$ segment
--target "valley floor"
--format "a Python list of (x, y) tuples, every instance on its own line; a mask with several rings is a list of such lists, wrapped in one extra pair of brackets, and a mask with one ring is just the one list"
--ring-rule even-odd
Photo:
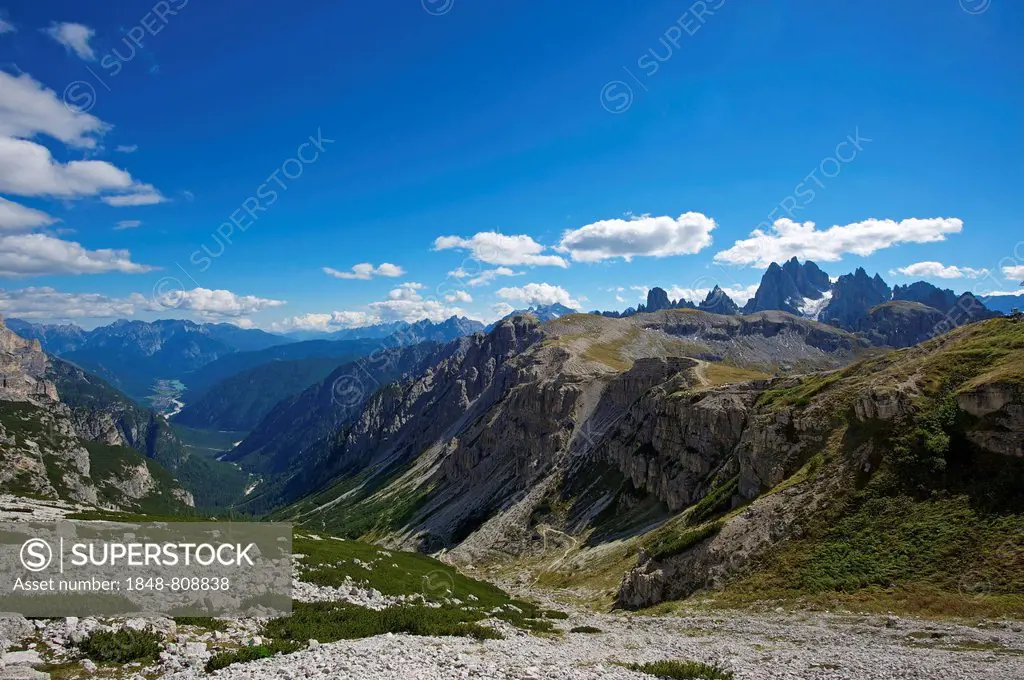
[[(717, 663), (733, 671), (736, 680), (800, 679), (816, 680), (965, 679), (992, 678), (1002, 680), (1024, 677), (1024, 623), (990, 622), (976, 626), (880, 616), (846, 616), (817, 613), (795, 614), (759, 614), (723, 612), (679, 617), (662, 617), (622, 614), (579, 614), (558, 623), (565, 631), (577, 626), (593, 626), (601, 633), (567, 633), (556, 638), (529, 635), (508, 627), (505, 640), (478, 642), (461, 638), (438, 638), (392, 635), (326, 644), (286, 656), (231, 666), (215, 674), (219, 678), (339, 678), (423, 680), (458, 678), (519, 679), (633, 679), (652, 678), (619, 665), (677, 659)], [(181, 680), (206, 676), (202, 671), (188, 671), (170, 677)]]

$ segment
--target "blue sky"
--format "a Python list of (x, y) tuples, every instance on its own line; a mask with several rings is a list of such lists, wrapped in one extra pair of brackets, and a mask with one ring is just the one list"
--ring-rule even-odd
[(338, 328), (383, 320), (464, 313), (487, 321), (509, 308), (556, 300), (586, 309), (633, 306), (648, 285), (694, 296), (718, 283), (742, 299), (771, 259), (809, 256), (834, 276), (862, 266), (894, 283), (923, 279), (959, 290), (1016, 291), (1024, 275), (1021, 112), (1024, 101), (1024, 6), (1007, 0), (708, 2), (470, 2), (466, 0), (386, 0), (376, 3), (251, 3), (149, 2), (0, 2), (0, 314), (92, 325), (120, 316), (146, 319), (179, 316), (272, 328)]

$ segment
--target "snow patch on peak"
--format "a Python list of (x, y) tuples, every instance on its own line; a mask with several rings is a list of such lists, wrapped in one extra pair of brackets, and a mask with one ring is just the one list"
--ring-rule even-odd
[(824, 292), (821, 298), (817, 299), (807, 298), (803, 298), (801, 302), (796, 306), (801, 316), (816, 320), (832, 298), (832, 290)]

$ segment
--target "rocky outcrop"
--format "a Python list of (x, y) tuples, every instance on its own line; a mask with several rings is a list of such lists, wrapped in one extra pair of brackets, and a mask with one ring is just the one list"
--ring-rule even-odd
[(969, 431), (968, 436), (971, 441), (984, 449), (1008, 456), (1024, 457), (1024, 387), (1006, 382), (995, 382), (972, 387), (957, 394), (956, 399), (959, 408), (977, 418), (979, 422)]
[(6, 327), (0, 316), (0, 399), (11, 401), (26, 401), (37, 404), (56, 401), (58, 398), (55, 386), (45, 376), (48, 364), (47, 358), (38, 340), (25, 340)]
[[(928, 426), (928, 409), (936, 409), (936, 368), (945, 379), (961, 381), (953, 394), (961, 415), (948, 426), (951, 438), (964, 437), (977, 449), (964, 458), (965, 443), (958, 444), (958, 466), (972, 459), (983, 461), (967, 475), (1019, 475), (1019, 464), (992, 462), (987, 453), (1018, 459), (1024, 456), (1024, 390), (1021, 386), (1017, 321), (1008, 319), (962, 329), (943, 339), (832, 374), (775, 380), (765, 384), (750, 384), (756, 399), (744, 403), (742, 427), (720, 442), (705, 440), (697, 445), (710, 464), (716, 461), (727, 475), (738, 474), (737, 493), (751, 504), (743, 511), (708, 529), (706, 535), (680, 552), (656, 558), (645, 554), (623, 580), (618, 596), (618, 606), (630, 608), (647, 606), (719, 585), (781, 542), (802, 536), (809, 522), (827, 508), (837, 513), (868, 477), (881, 469), (893, 451), (892, 439), (901, 436), (907, 427)], [(691, 437), (674, 441), (669, 456), (646, 434), (618, 452), (619, 465), (645, 467), (645, 452), (658, 449), (661, 457), (686, 461), (697, 438)], [(684, 415), (653, 404), (646, 408), (663, 425), (644, 423), (646, 433), (665, 428), (683, 429), (674, 421)], [(963, 364), (963, 373), (949, 374), (948, 366), (964, 356), (985, 357), (976, 364)], [(710, 390), (718, 398), (735, 396), (736, 386)], [(731, 432), (719, 424), (703, 421), (703, 431)], [(695, 405), (708, 400), (709, 395), (699, 392), (690, 398)], [(898, 482), (889, 476), (881, 487)], [(703, 496), (699, 491), (684, 507)], [(642, 474), (634, 474), (634, 481), (644, 482)], [(991, 486), (1008, 484), (1002, 477)], [(724, 459), (717, 453), (727, 447)]]

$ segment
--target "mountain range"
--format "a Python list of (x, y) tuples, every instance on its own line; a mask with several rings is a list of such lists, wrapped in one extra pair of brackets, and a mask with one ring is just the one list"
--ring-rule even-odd
[[(224, 375), (177, 418), (209, 432), (229, 424), (242, 430), (238, 443), (207, 455), (182, 440), (186, 433), (151, 409), (140, 406), (83, 366), (44, 352), (42, 343), (0, 328), (0, 449), (4, 462), (0, 487), (116, 508), (188, 512), (190, 507), (223, 508), (429, 553), (460, 563), (542, 563), (556, 555), (575, 582), (615, 580), (614, 599), (622, 607), (642, 607), (747, 577), (784, 589), (789, 582), (832, 583), (855, 589), (936, 571), (967, 569), (967, 555), (947, 558), (949, 536), (993, 556), (992, 570), (1013, 570), (996, 547), (1005, 526), (1023, 526), (1024, 438), (1024, 320), (996, 317), (976, 299), (922, 283), (892, 287), (861, 269), (833, 280), (811, 263), (790, 262), (768, 268), (758, 292), (741, 311), (720, 288), (698, 305), (670, 301), (663, 290), (651, 290), (643, 313), (598, 315), (538, 307), (499, 321), (484, 332), (460, 320), (376, 339), (298, 342), (229, 353), (193, 370)], [(882, 562), (825, 564), (842, 546), (863, 543), (860, 527), (888, 536), (901, 553), (913, 539), (919, 565), (910, 572), (878, 555), (889, 543), (858, 547)], [(84, 341), (69, 330), (42, 330), (50, 343), (73, 356)], [(161, 351), (177, 351), (182, 333), (226, 343), (221, 337), (182, 326)], [(138, 356), (159, 344), (138, 328)]]
[[(801, 262), (795, 257), (782, 264), (772, 263), (766, 270), (754, 295), (741, 309), (719, 286), (715, 287), (699, 305), (687, 300), (671, 300), (664, 289), (656, 287), (649, 290), (646, 303), (622, 312), (592, 312), (607, 317), (618, 318), (668, 309), (696, 309), (721, 314), (748, 314), (761, 311), (776, 310), (819, 321), (860, 334), (874, 344), (901, 347), (909, 346), (962, 324), (999, 315), (999, 311), (986, 307), (985, 300), (970, 293), (958, 294), (922, 281), (891, 289), (878, 273), (870, 277), (862, 267), (833, 280), (812, 261)], [(998, 299), (999, 307), (1005, 307), (1005, 301)]]

